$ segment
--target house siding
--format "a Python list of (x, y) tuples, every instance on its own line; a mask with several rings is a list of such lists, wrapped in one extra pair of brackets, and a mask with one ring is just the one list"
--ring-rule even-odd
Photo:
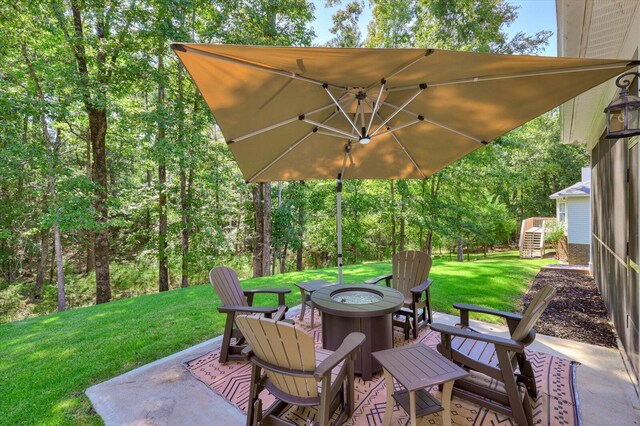
[(591, 217), (590, 212), (590, 204), (589, 197), (576, 197), (567, 199), (567, 226), (568, 244), (589, 244), (591, 239), (590, 224)]
[[(593, 216), (592, 241), (593, 265), (595, 281), (637, 376), (640, 367), (639, 344), (639, 334), (640, 314), (637, 270), (630, 267), (630, 261), (637, 263), (638, 254), (636, 234), (638, 227), (638, 210), (634, 206), (637, 202), (638, 185), (635, 176), (627, 183), (627, 166), (631, 169), (630, 175), (638, 174), (638, 148), (630, 150), (626, 139), (610, 140), (601, 138), (591, 153), (592, 163), (592, 212)], [(627, 242), (629, 242), (629, 255), (627, 251)]]

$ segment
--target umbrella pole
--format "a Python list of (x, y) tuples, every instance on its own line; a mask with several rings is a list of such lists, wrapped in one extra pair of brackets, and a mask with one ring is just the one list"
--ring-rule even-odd
[(342, 180), (346, 167), (347, 159), (350, 155), (352, 143), (353, 142), (349, 141), (345, 146), (345, 152), (341, 171), (338, 175), (336, 183), (336, 195), (337, 217), (337, 254), (338, 276), (338, 284), (343, 284), (343, 265), (342, 242), (342, 215), (341, 206)]
[(342, 174), (339, 174), (336, 183), (336, 194), (337, 216), (337, 255), (338, 277), (338, 284), (343, 284), (343, 274), (342, 241), (341, 204), (342, 182)]

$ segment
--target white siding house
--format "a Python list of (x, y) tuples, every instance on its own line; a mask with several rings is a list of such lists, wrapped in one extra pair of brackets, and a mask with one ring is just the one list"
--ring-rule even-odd
[(556, 200), (556, 217), (558, 221), (564, 224), (566, 230), (567, 240), (567, 252), (568, 262), (572, 264), (590, 264), (591, 221), (590, 194), (591, 185), (589, 168), (583, 168), (581, 181), (550, 196), (550, 198)]
[(567, 235), (569, 244), (590, 244), (590, 203), (589, 196), (583, 196), (581, 197), (575, 196), (567, 199)]

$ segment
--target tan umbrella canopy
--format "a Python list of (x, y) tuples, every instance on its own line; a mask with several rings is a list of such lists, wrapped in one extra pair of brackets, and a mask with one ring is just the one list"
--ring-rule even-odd
[[(212, 112), (246, 180), (250, 182), (289, 180), (330, 179), (341, 178), (427, 178), (458, 159), (511, 130), (595, 86), (637, 65), (631, 61), (505, 55), (425, 49), (356, 49), (247, 46), (173, 43), (172, 47), (190, 74)], [(339, 279), (341, 283), (341, 256), (340, 195), (338, 191), (338, 235)]]
[(193, 79), (211, 110), (246, 180), (251, 182), (285, 180), (335, 179), (343, 167), (345, 147), (350, 140), (350, 155), (343, 174), (347, 178), (425, 178), (503, 134), (634, 66), (630, 61), (505, 55), (423, 49), (350, 49), (184, 44), (176, 43), (172, 46)]

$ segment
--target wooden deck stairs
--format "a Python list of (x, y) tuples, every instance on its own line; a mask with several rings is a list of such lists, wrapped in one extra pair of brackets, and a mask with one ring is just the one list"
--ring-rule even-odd
[(519, 244), (519, 252), (521, 258), (527, 258), (544, 257), (545, 251), (545, 229), (557, 220), (552, 217), (534, 217), (523, 220), (522, 223)]

